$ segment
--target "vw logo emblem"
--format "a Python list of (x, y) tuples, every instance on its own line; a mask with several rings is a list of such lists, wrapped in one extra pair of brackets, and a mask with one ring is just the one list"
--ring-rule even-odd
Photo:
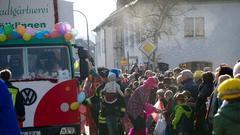
[(21, 94), (23, 95), (23, 99), (24, 105), (30, 106), (31, 105), (35, 102), (37, 98), (37, 94), (33, 89), (29, 88), (24, 88), (26, 89), (21, 90)]

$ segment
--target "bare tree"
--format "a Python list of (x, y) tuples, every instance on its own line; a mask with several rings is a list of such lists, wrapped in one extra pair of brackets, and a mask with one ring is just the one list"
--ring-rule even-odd
[(140, 27), (136, 29), (134, 29), (134, 33), (141, 33), (140, 41), (143, 41), (147, 39), (150, 39), (156, 43), (159, 38), (161, 38), (162, 33), (163, 34), (168, 35), (172, 35), (174, 34), (173, 29), (178, 27), (178, 22), (172, 18), (181, 15), (191, 10), (191, 7), (186, 9), (182, 9), (178, 7), (176, 7), (179, 3), (188, 2), (185, 0), (138, 0), (139, 2), (133, 5), (130, 5), (129, 11), (130, 15), (134, 18), (136, 23), (139, 23)]
[[(135, 34), (135, 37), (138, 38), (139, 42), (143, 42), (147, 39), (152, 41), (153, 43), (157, 45), (159, 39), (161, 39), (162, 35), (166, 35), (168, 38), (171, 34), (172, 35), (178, 34), (175, 32), (178, 31), (179, 22), (180, 21), (175, 19), (176, 17), (181, 15), (193, 9), (191, 8), (193, 7), (185, 6), (181, 7), (176, 5), (187, 5), (187, 0), (137, 0), (132, 3), (134, 4), (129, 4), (129, 6), (128, 11), (133, 18), (133, 23), (135, 27), (131, 33)], [(150, 60), (154, 63), (152, 64), (156, 64), (156, 55), (154, 52), (151, 59), (150, 57)]]

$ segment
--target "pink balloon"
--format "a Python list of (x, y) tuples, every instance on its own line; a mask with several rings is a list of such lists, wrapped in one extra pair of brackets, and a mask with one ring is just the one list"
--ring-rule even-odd
[(70, 24), (69, 23), (65, 23), (66, 31), (68, 32), (72, 31), (70, 30), (72, 29)]
[(86, 106), (85, 106), (81, 104), (79, 107), (78, 111), (83, 114), (86, 113), (87, 109)]
[(27, 27), (25, 32), (28, 34), (31, 34), (29, 35), (34, 36), (35, 34), (35, 30), (33, 28), (29, 27)]

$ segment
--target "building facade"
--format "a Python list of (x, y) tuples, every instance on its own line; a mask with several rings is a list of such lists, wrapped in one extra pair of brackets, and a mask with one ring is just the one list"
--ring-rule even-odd
[[(150, 59), (152, 64), (157, 68), (161, 68), (161, 66), (166, 65), (170, 68), (178, 66), (190, 68), (194, 70), (201, 69), (206, 66), (216, 68), (221, 63), (226, 63), (232, 66), (240, 57), (239, 53), (240, 49), (239, 45), (240, 39), (240, 31), (239, 27), (240, 21), (240, 2), (235, 0), (205, 0), (203, 1), (197, 0), (189, 2), (181, 2), (176, 4), (170, 13), (173, 13), (170, 19), (166, 20), (161, 28), (164, 30), (157, 39), (151, 41), (157, 46), (157, 49)], [(96, 39), (97, 66), (116, 67), (121, 67), (120, 61), (122, 57), (128, 58), (128, 64), (139, 63), (137, 64), (149, 62), (147, 57), (139, 50), (139, 47), (143, 41), (148, 38), (142, 38), (146, 32), (140, 22), (142, 18), (134, 17), (132, 16), (131, 7), (135, 6), (139, 1), (135, 1), (119, 9), (112, 14), (102, 23), (95, 29), (97, 34)], [(143, 2), (139, 9), (143, 11), (155, 9), (149, 3), (151, 2)]]

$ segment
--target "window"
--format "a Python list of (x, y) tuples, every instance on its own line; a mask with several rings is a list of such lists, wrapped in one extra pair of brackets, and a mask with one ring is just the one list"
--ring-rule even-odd
[(194, 30), (193, 32), (194, 28), (194, 23), (193, 25), (194, 21), (194, 18), (192, 17), (188, 17), (184, 18), (184, 36), (187, 37), (193, 37), (194, 33)]
[(12, 80), (23, 79), (32, 79), (41, 77), (44, 78), (57, 78), (62, 80), (65, 79), (70, 79), (72, 74), (71, 75), (70, 60), (70, 56), (68, 52), (68, 48), (66, 47), (55, 46), (53, 47), (38, 47), (12, 48), (8, 48), (0, 49), (0, 70), (8, 68), (12, 73)]
[(204, 37), (205, 35), (204, 17), (185, 17), (184, 20), (184, 37)]
[(12, 73), (12, 79), (18, 79), (22, 78), (22, 77), (24, 73), (23, 62), (23, 49), (17, 48), (9, 48), (7, 49), (0, 49), (0, 70), (8, 68), (6, 69), (9, 69)]
[(67, 51), (67, 48), (63, 47), (35, 47), (31, 48), (28, 48), (28, 65), (29, 75), (32, 77), (46, 77), (61, 78), (69, 79), (71, 76), (70, 72), (71, 70), (70, 68), (69, 55)]

